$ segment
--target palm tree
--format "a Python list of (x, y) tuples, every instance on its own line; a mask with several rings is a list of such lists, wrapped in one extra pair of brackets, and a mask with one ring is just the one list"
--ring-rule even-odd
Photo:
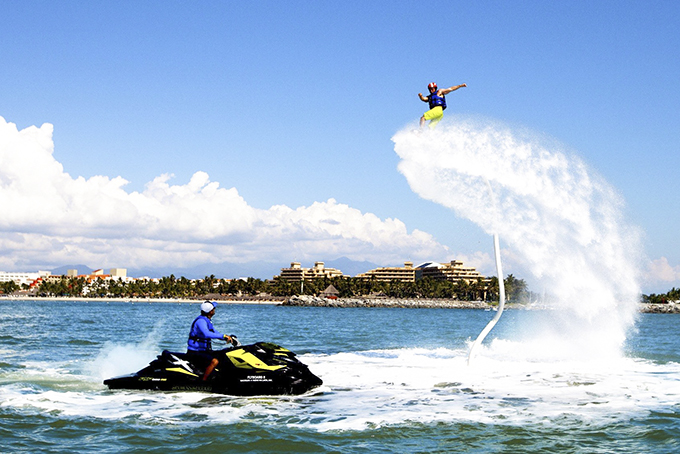
[(527, 286), (526, 282), (522, 279), (518, 279), (512, 274), (510, 274), (504, 279), (505, 291), (509, 301), (519, 301), (523, 300), (526, 296), (527, 292)]

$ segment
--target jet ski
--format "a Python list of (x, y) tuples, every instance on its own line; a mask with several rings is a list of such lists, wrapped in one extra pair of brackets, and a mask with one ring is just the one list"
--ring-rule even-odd
[(222, 350), (227, 359), (221, 356), (219, 364), (205, 382), (202, 378), (203, 371), (190, 362), (186, 353), (178, 353), (165, 350), (145, 368), (135, 373), (108, 379), (102, 382), (111, 389), (122, 389), (176, 391), (198, 391), (240, 396), (271, 395), (297, 395), (305, 393), (321, 385), (323, 381), (311, 372), (305, 364), (298, 360), (295, 353), (273, 343), (260, 342), (250, 345), (240, 345)]

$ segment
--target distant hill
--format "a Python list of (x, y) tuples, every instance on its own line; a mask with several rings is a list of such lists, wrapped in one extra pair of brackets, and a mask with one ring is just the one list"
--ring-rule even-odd
[(148, 276), (146, 277), (156, 278), (173, 275), (176, 277), (185, 277), (189, 279), (200, 279), (213, 274), (216, 278), (225, 278), (229, 279), (245, 277), (250, 277), (262, 279), (270, 279), (275, 275), (280, 274), (281, 264), (277, 263), (260, 262), (238, 263), (223, 262), (218, 264), (204, 264), (186, 268), (170, 267), (138, 268), (140, 269), (128, 268), (127, 276), (138, 277)]
[(79, 264), (81, 265), (65, 265), (58, 268), (55, 268), (51, 270), (52, 275), (58, 276), (62, 275), (66, 275), (68, 270), (75, 269), (79, 275), (90, 274), (95, 270), (85, 265)]

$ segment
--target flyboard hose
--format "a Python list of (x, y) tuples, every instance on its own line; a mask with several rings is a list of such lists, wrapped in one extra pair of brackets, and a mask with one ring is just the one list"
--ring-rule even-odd
[(499, 239), (497, 234), (493, 234), (494, 246), (494, 250), (499, 287), (499, 306), (496, 314), (493, 319), (489, 322), (479, 335), (471, 347), (467, 362), (468, 365), (470, 365), (475, 353), (476, 348), (481, 344), (484, 339), (501, 317), (503, 311), (505, 300), (505, 293), (502, 269), (500, 255)]
[[(503, 311), (505, 300), (505, 293), (503, 275), (500, 254), (499, 238), (497, 233), (493, 234), (495, 260), (498, 279), (499, 291), (499, 306), (496, 314), (493, 319), (489, 322), (479, 335), (473, 344), (468, 355), (467, 363), (468, 367), (471, 363), (477, 348), (501, 317)], [(488, 188), (493, 201), (494, 199), (493, 192), (488, 181), (487, 182)]]

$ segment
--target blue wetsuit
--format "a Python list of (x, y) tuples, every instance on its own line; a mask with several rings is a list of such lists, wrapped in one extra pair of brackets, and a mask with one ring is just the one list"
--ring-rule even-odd
[(224, 338), (224, 335), (217, 331), (215, 329), (210, 319), (204, 315), (200, 315), (194, 320), (189, 334), (188, 345), (188, 352), (197, 352), (212, 351), (211, 339), (220, 339)]

